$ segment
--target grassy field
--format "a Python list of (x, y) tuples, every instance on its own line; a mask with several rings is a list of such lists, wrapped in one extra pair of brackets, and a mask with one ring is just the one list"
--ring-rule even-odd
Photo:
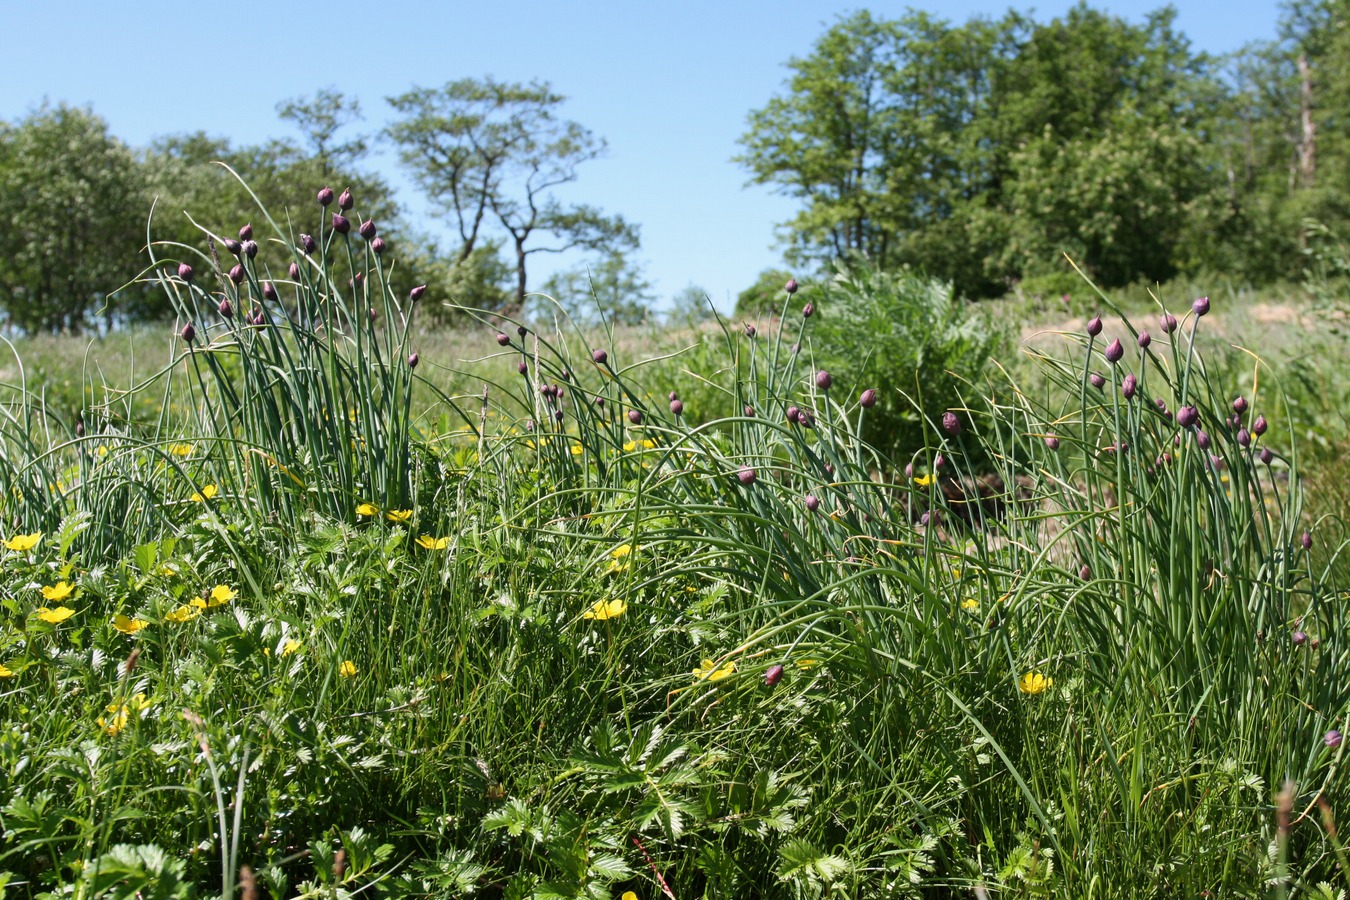
[[(448, 334), (407, 326), (408, 300), (382, 293), (378, 258), (294, 253), (307, 268), (264, 320), (213, 313), (222, 297), (242, 312), (262, 288), (170, 269), (163, 282), (192, 331), (24, 341), (9, 364), (0, 476), (4, 513), (0, 867), (14, 896), (535, 897), (1337, 896), (1347, 877), (1335, 822), (1348, 808), (1341, 735), (1350, 705), (1344, 542), (1348, 371), (1335, 317), (1302, 301), (1227, 294), (1192, 309), (1193, 296), (1009, 300), (992, 310), (1010, 333), (982, 381), (963, 383), (947, 415), (912, 417), (923, 440), (893, 462), (859, 439), (871, 419), (907, 402), (895, 383), (845, 383), (814, 366), (817, 319), (800, 316), (803, 294), (783, 297), (785, 316), (700, 331), (590, 333), (482, 322)], [(370, 286), (357, 298), (339, 288), (357, 264)]]

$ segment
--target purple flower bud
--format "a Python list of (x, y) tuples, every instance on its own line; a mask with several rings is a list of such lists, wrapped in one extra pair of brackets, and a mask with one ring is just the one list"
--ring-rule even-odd
[(247, 240), (242, 243), (242, 250), (245, 256), (251, 259), (255, 258), (258, 252), (258, 245), (255, 241)]
[(1291, 637), (1292, 641), (1295, 646), (1302, 646), (1308, 641), (1308, 637), (1306, 633), (1302, 631), (1294, 631)]
[(1248, 408), (1248, 403), (1244, 397), (1238, 396), (1232, 403), (1233, 410), (1239, 415), (1245, 413)]
[(1236, 440), (1240, 447), (1246, 448), (1250, 446), (1251, 442), (1251, 434), (1244, 428), (1242, 428), (1237, 431)]
[(1170, 313), (1164, 313), (1160, 319), (1161, 326), (1166, 333), (1172, 333), (1176, 328), (1178, 323), (1174, 315)]
[(789, 423), (795, 424), (799, 421), (800, 415), (800, 409), (796, 406), (789, 406), (786, 411), (786, 417)]
[(381, 317), (379, 312), (375, 307), (371, 307), (368, 312), (369, 321), (374, 324)]
[(1259, 455), (1259, 458), (1262, 463), (1268, 466), (1273, 462), (1273, 454), (1269, 447), (1263, 447)]
[(312, 235), (302, 233), (299, 235), (301, 248), (305, 254), (313, 254), (317, 248), (317, 243)]
[(914, 470), (913, 462), (909, 462), (906, 466), (904, 470), (904, 474), (906, 479), (912, 479)]
[(1087, 324), (1087, 328), (1086, 329), (1089, 336), (1094, 337), (1100, 334), (1102, 330), (1102, 322), (1100, 316), (1094, 316)]
[(789, 279), (784, 288), (788, 294), (795, 294), (799, 286), (795, 279)]
[(180, 263), (178, 267), (178, 275), (180, 279), (186, 282), (191, 282), (194, 277), (194, 271), (192, 266), (186, 263)]
[(300, 269), (298, 263), (292, 262), (288, 268), (288, 277), (293, 281), (300, 281)]
[(415, 369), (420, 361), (419, 355), (415, 352), (410, 354), (407, 360), (408, 365), (410, 369)]
[(743, 415), (748, 418), (753, 418), (755, 415), (755, 411), (753, 407), (746, 404), (743, 409)]
[(377, 255), (382, 255), (386, 248), (386, 245), (383, 238), (377, 237), (370, 243), (371, 250)]
[(1305, 550), (1310, 550), (1312, 545), (1312, 535), (1306, 531), (1300, 536), (1300, 543)]
[(1252, 428), (1253, 433), (1258, 436), (1262, 435), (1266, 432), (1268, 425), (1264, 415), (1259, 415), (1253, 423)]
[(263, 295), (265, 299), (275, 302), (278, 298), (278, 294), (271, 282), (264, 282), (262, 289)]
[(523, 375), (527, 373), (528, 369), (527, 363), (523, 360), (518, 362), (517, 368), (519, 373)]
[(554, 417), (556, 421), (561, 422), (564, 420), (564, 414), (563, 410), (559, 409), (554, 412)]
[(1091, 570), (1089, 566), (1085, 564), (1080, 569), (1079, 575), (1082, 580), (1088, 580), (1091, 576)]
[(813, 495), (807, 495), (804, 499), (804, 503), (807, 510), (811, 512), (815, 512), (818, 510), (820, 503), (819, 499)]
[(1130, 373), (1123, 379), (1122, 388), (1122, 394), (1126, 400), (1131, 400), (1135, 397), (1137, 390), (1137, 379), (1134, 373)]
[(523, 325), (518, 325), (516, 330), (519, 337), (524, 338), (528, 332), (527, 328)]
[(1165, 402), (1162, 398), (1155, 398), (1154, 402), (1159, 411), (1165, 413), (1167, 409)]
[(684, 408), (684, 404), (680, 399), (670, 400), (669, 406), (671, 413), (677, 417), (682, 415)]
[(1107, 361), (1113, 365), (1119, 361), (1124, 355), (1123, 347), (1119, 339), (1115, 339), (1106, 348), (1104, 354)]
[(815, 377), (815, 381), (818, 388), (822, 390), (828, 390), (832, 384), (832, 376), (827, 370), (820, 370)]
[(940, 453), (935, 456), (933, 467), (935, 471), (940, 470), (945, 464), (945, 457)]
[(1045, 446), (1052, 451), (1057, 451), (1060, 446), (1060, 441), (1058, 437), (1052, 434), (1045, 437), (1044, 440)]
[(1137, 341), (1138, 345), (1141, 349), (1145, 349), (1149, 347), (1151, 343), (1151, 337), (1148, 331), (1142, 331), (1138, 336)]
[(349, 187), (338, 196), (338, 204), (341, 210), (346, 211), (350, 210), (354, 204), (354, 200)]
[(799, 412), (797, 419), (798, 424), (805, 428), (813, 428), (814, 424), (814, 416), (811, 410), (804, 408)]
[(592, 358), (595, 364), (600, 365), (607, 365), (607, 352), (603, 349), (595, 349), (592, 353)]
[(330, 187), (324, 187), (318, 192), (317, 197), (319, 203), (324, 207), (330, 206), (334, 198), (334, 193)]
[(747, 466), (743, 466), (738, 470), (737, 477), (740, 483), (744, 486), (751, 486), (756, 480), (757, 476), (755, 470)]
[(785, 668), (780, 664), (776, 664), (767, 670), (764, 676), (764, 684), (769, 687), (775, 686), (781, 679)]
[(803, 306), (802, 313), (803, 318), (810, 318), (814, 312), (814, 307), (812, 303), (808, 302)]
[(194, 341), (196, 332), (194, 327), (190, 321), (183, 326), (180, 335), (183, 341), (190, 344)]
[(877, 390), (869, 388), (863, 391), (860, 397), (859, 403), (861, 407), (869, 409), (875, 405), (878, 397)]
[(1089, 375), (1089, 383), (1095, 388), (1099, 390), (1103, 389), (1105, 382), (1104, 376), (1094, 372)]
[(800, 342), (794, 342), (790, 348), (791, 354), (795, 356), (800, 352)]
[(363, 287), (364, 279), (363, 273), (357, 272), (352, 279), (349, 279), (349, 287), (355, 290), (359, 290)]
[(224, 244), (225, 248), (233, 255), (238, 256), (242, 254), (242, 245), (239, 241), (232, 239), (225, 239)]
[(233, 314), (233, 309), (228, 299), (223, 299), (218, 306), (219, 313), (223, 318), (228, 319), (232, 318)]
[(377, 230), (373, 220), (366, 220), (360, 224), (358, 231), (361, 237), (368, 241), (373, 240), (377, 234)]
[(509, 336), (503, 333), (498, 333), (496, 336), (496, 341), (501, 347), (509, 346), (510, 342)]
[(1207, 314), (1210, 309), (1210, 299), (1206, 296), (1195, 299), (1192, 305), (1192, 308), (1197, 317), (1201, 317)]
[(350, 229), (350, 224), (348, 219), (339, 213), (332, 214), (332, 229), (337, 233), (345, 235), (349, 233)]
[(603, 408), (606, 399), (602, 396), (597, 396), (594, 401), (596, 406)]
[(669, 401), (673, 401), (679, 399), (677, 392), (673, 390), (669, 392), (668, 399)]
[(1335, 749), (1341, 745), (1343, 738), (1342, 733), (1335, 729), (1328, 731), (1324, 737), (1324, 744), (1329, 748)]
[(936, 527), (939, 517), (937, 511), (929, 511), (925, 511), (920, 517), (919, 524), (924, 527), (927, 527), (931, 524)]
[(754, 324), (750, 323), (744, 323), (744, 332), (746, 336), (752, 339), (756, 337), (757, 330)]
[(1183, 428), (1188, 428), (1193, 426), (1198, 420), (1198, 409), (1194, 406), (1182, 406), (1176, 413), (1176, 421), (1179, 426)]
[(637, 409), (630, 409), (627, 415), (631, 424), (636, 425), (640, 425), (643, 420), (643, 415), (641, 411)]
[(962, 427), (961, 421), (953, 411), (944, 412), (942, 419), (942, 426), (943, 430), (953, 437), (958, 435), (961, 431)]
[(1208, 450), (1211, 444), (1209, 436), (1202, 430), (1197, 430), (1196, 437), (1197, 445), (1203, 450)]
[(253, 230), (251, 224), (246, 224), (240, 228), (238, 233), (240, 241), (250, 241), (253, 237)]
[(238, 285), (242, 283), (245, 277), (245, 273), (242, 265), (237, 264), (233, 267), (232, 267), (228, 274), (229, 279), (236, 285)]

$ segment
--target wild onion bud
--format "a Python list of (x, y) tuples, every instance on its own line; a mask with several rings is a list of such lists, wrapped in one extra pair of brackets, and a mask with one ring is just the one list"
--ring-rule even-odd
[(1232, 409), (1239, 415), (1245, 413), (1248, 408), (1248, 403), (1244, 397), (1238, 396), (1232, 403)]
[(811, 410), (803, 408), (798, 412), (797, 423), (801, 426), (809, 429), (814, 427), (814, 416)]
[(191, 282), (194, 277), (194, 271), (192, 266), (186, 263), (180, 263), (177, 270), (179, 278), (186, 282)]
[(1251, 435), (1244, 427), (1238, 430), (1236, 437), (1236, 440), (1240, 447), (1247, 448), (1251, 445)]
[(832, 385), (832, 376), (827, 370), (820, 370), (816, 375), (815, 380), (817, 387), (822, 390), (828, 390)]
[(314, 253), (317, 248), (317, 243), (312, 235), (302, 233), (299, 235), (301, 248), (306, 255)]
[(1308, 642), (1308, 636), (1304, 631), (1294, 631), (1291, 637), (1292, 641), (1295, 646), (1302, 646)]
[(418, 285), (411, 289), (409, 297), (411, 302), (415, 303), (421, 299), (425, 294), (427, 290), (427, 285), (423, 284), (424, 285)]
[(1135, 397), (1137, 390), (1137, 376), (1133, 373), (1128, 373), (1123, 380), (1122, 387), (1122, 394), (1126, 400), (1131, 400)]
[(228, 299), (223, 299), (218, 306), (219, 314), (226, 319), (231, 319), (233, 315), (233, 309)]
[(251, 224), (246, 224), (240, 228), (238, 233), (240, 242), (241, 241), (247, 242), (253, 238), (253, 230)]
[(330, 187), (324, 187), (318, 192), (317, 197), (319, 203), (324, 207), (330, 206), (334, 198), (334, 193)]
[(877, 390), (869, 388), (863, 391), (860, 397), (859, 403), (861, 407), (871, 409), (875, 404), (878, 397)]
[(523, 360), (518, 362), (517, 368), (519, 373), (523, 375), (527, 373), (528, 369), (527, 363)]
[(904, 475), (907, 480), (913, 478), (914, 466), (912, 461), (906, 465), (904, 471)]
[(744, 323), (744, 332), (746, 336), (752, 339), (756, 337), (757, 330), (754, 324), (750, 323)]
[(1103, 376), (1096, 372), (1089, 374), (1089, 383), (1095, 388), (1099, 390), (1103, 389), (1105, 384), (1105, 380)]
[(757, 476), (754, 469), (747, 466), (743, 466), (738, 470), (737, 477), (740, 483), (744, 486), (751, 486), (756, 480)]
[(598, 365), (606, 365), (608, 357), (607, 352), (603, 349), (595, 349), (592, 353), (593, 362)]
[(368, 241), (373, 240), (376, 236), (377, 230), (373, 220), (366, 220), (360, 224), (358, 231), (362, 238)]
[(1108, 362), (1114, 365), (1123, 357), (1124, 353), (1123, 347), (1119, 339), (1114, 339), (1107, 347), (1104, 352), (1105, 357)]
[(941, 469), (945, 464), (945, 457), (940, 453), (935, 456), (933, 465), (934, 471)]
[(755, 411), (753, 407), (748, 405), (743, 406), (743, 415), (748, 418), (753, 418), (755, 415)]
[(669, 401), (673, 401), (679, 399), (677, 392), (673, 390), (669, 392), (668, 399)]
[(797, 424), (799, 420), (801, 412), (797, 406), (789, 406), (786, 411), (786, 417), (789, 423)]
[(1312, 539), (1311, 535), (1308, 531), (1304, 531), (1300, 538), (1300, 543), (1305, 550), (1310, 550), (1312, 546)]
[(1058, 437), (1052, 434), (1045, 437), (1044, 442), (1046, 447), (1053, 452), (1058, 450), (1060, 446), (1060, 441)]
[(264, 298), (270, 301), (275, 302), (278, 298), (278, 294), (271, 282), (264, 282), (262, 289)]
[(358, 291), (362, 289), (364, 282), (364, 274), (360, 272), (357, 272), (352, 279), (349, 279), (349, 287)]
[(1085, 564), (1080, 568), (1079, 575), (1082, 580), (1089, 580), (1091, 576), (1091, 570), (1089, 566)]
[(252, 240), (243, 241), (242, 248), (241, 248), (245, 256), (250, 259), (255, 258), (258, 252), (258, 244)]
[(1269, 447), (1263, 447), (1259, 455), (1259, 458), (1262, 463), (1268, 466), (1272, 464), (1273, 460), (1273, 454)]
[(377, 237), (370, 243), (371, 250), (377, 255), (382, 255), (386, 248), (386, 245), (383, 238)]
[(961, 422), (954, 412), (946, 411), (942, 418), (942, 428), (950, 435), (954, 437), (960, 434), (962, 427)]
[(794, 279), (789, 279), (784, 288), (788, 294), (795, 294), (799, 287), (798, 282)]
[(224, 244), (225, 248), (233, 255), (238, 256), (242, 254), (242, 245), (239, 241), (232, 239), (225, 239)]
[(1094, 337), (1100, 334), (1102, 330), (1102, 322), (1100, 316), (1094, 316), (1087, 324), (1086, 330), (1089, 336)]
[(802, 313), (803, 318), (810, 318), (814, 312), (814, 307), (812, 303), (808, 302), (803, 306)]
[(332, 229), (336, 232), (343, 235), (347, 235), (350, 230), (350, 223), (348, 219), (339, 213), (332, 214)]
[(503, 333), (498, 333), (496, 336), (496, 341), (499, 345), (504, 347), (510, 345), (510, 340), (509, 336)]
[(526, 327), (522, 324), (517, 326), (517, 333), (519, 337), (523, 338), (527, 335), (528, 331)]
[(415, 369), (420, 361), (419, 355), (415, 352), (410, 354), (407, 360), (407, 363), (410, 369)]
[(775, 686), (781, 679), (785, 668), (780, 664), (775, 664), (766, 671), (763, 679), (766, 686), (771, 687)]
[(354, 204), (354, 200), (350, 188), (346, 188), (338, 198), (338, 204), (341, 210), (346, 211), (350, 210)]
[(1211, 445), (1210, 439), (1206, 432), (1202, 430), (1197, 430), (1196, 437), (1197, 445), (1203, 450), (1207, 450)]
[(183, 326), (180, 335), (183, 341), (190, 344), (194, 341), (196, 332), (194, 327), (190, 321)]
[(815, 512), (818, 510), (820, 503), (819, 499), (813, 495), (807, 495), (804, 499), (804, 504), (807, 510), (811, 512)]
[(562, 422), (566, 416), (561, 408), (554, 411), (554, 417), (557, 422)]
[(1324, 737), (1324, 744), (1329, 748), (1335, 749), (1340, 746), (1343, 740), (1342, 734), (1339, 730), (1333, 729), (1327, 732)]
[(1192, 308), (1198, 318), (1207, 314), (1210, 309), (1210, 301), (1208, 297), (1204, 296), (1196, 299), (1192, 304)]
[(606, 399), (602, 396), (597, 396), (594, 402), (597, 407), (603, 408)]
[(678, 399), (670, 400), (669, 407), (672, 414), (678, 417), (682, 415), (684, 409), (684, 405), (682, 401)]
[(1253, 423), (1252, 428), (1253, 433), (1258, 436), (1263, 435), (1267, 429), (1267, 422), (1264, 415), (1259, 415)]
[(1151, 343), (1151, 336), (1148, 331), (1142, 331), (1138, 336), (1137, 341), (1138, 345), (1141, 349), (1145, 349), (1149, 347)]
[(643, 420), (643, 415), (641, 411), (637, 409), (629, 409), (627, 416), (631, 424), (636, 425), (640, 425)]
[(1176, 412), (1176, 421), (1179, 426), (1184, 428), (1188, 428), (1194, 425), (1198, 420), (1198, 409), (1194, 406), (1183, 406)]
[(376, 308), (372, 307), (368, 310), (369, 321), (373, 324), (379, 320), (380, 314)]
[(291, 262), (288, 268), (288, 276), (291, 281), (299, 281), (301, 273), (299, 265), (295, 262)]
[(228, 274), (229, 279), (236, 285), (238, 285), (242, 283), (245, 277), (245, 273), (242, 265), (237, 264), (233, 267), (232, 267)]

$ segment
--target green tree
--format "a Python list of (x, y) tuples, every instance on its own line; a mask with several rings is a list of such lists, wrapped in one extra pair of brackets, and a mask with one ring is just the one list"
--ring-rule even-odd
[[(564, 206), (553, 194), (556, 188), (576, 180), (578, 166), (603, 154), (606, 144), (578, 123), (558, 118), (558, 110), (565, 99), (544, 82), (504, 83), (490, 78), (452, 81), (440, 89), (418, 88), (387, 100), (401, 117), (385, 131), (399, 148), (400, 159), (432, 202), (452, 220), (460, 241), (458, 260), (469, 260), (486, 233), (495, 226), (504, 231), (516, 272), (515, 296), (504, 312), (515, 315), (523, 307), (527, 290), (529, 257), (540, 252), (557, 253), (579, 248), (608, 253), (637, 249), (638, 230), (618, 216), (608, 216), (589, 205)], [(539, 247), (539, 238), (553, 242)]]
[[(593, 264), (553, 274), (546, 280), (541, 292), (559, 303), (573, 321), (585, 325), (604, 320), (620, 325), (636, 325), (645, 323), (649, 319), (654, 296), (651, 283), (644, 278), (640, 266), (623, 252), (610, 252)], [(536, 315), (549, 316), (554, 307), (545, 301), (537, 305)]]
[(0, 300), (11, 323), (28, 331), (78, 331), (90, 324), (92, 315), (101, 310), (111, 317), (114, 307), (106, 304), (109, 295), (137, 275), (149, 203), (133, 152), (109, 133), (107, 123), (87, 109), (45, 105), (24, 120), (0, 129), (0, 206), (7, 216), (6, 252), (0, 255)]
[(715, 315), (707, 291), (702, 287), (691, 283), (674, 295), (671, 300), (671, 304), (666, 316), (666, 321), (672, 325), (690, 327), (713, 319)]
[(276, 109), (280, 118), (293, 123), (302, 133), (313, 150), (312, 156), (318, 162), (322, 176), (327, 178), (335, 167), (339, 169), (350, 168), (368, 153), (368, 145), (365, 136), (357, 135), (343, 142), (337, 142), (336, 135), (338, 131), (362, 119), (359, 100), (347, 97), (331, 86), (317, 91), (313, 98), (297, 97), (279, 103)]

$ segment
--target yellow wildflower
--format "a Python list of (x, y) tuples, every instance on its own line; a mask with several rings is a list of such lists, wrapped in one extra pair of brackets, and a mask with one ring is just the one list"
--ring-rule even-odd
[(292, 655), (300, 650), (302, 645), (298, 640), (292, 639), (286, 639), (280, 650), (280, 656), (284, 657)]
[(356, 508), (356, 512), (359, 516), (368, 517), (375, 516), (379, 511), (375, 505), (369, 502), (360, 504)]
[(1018, 686), (1022, 692), (1033, 695), (1041, 693), (1053, 685), (1053, 679), (1040, 673), (1028, 672), (1019, 678)]
[(409, 522), (413, 515), (413, 510), (409, 509), (402, 509), (398, 510), (391, 510), (386, 514), (386, 518), (392, 522), (402, 524)]
[(718, 681), (728, 677), (735, 673), (736, 667), (734, 661), (728, 661), (718, 668), (711, 660), (703, 659), (700, 666), (692, 672), (696, 680)]
[(217, 486), (213, 484), (208, 484), (202, 488), (201, 492), (194, 492), (190, 498), (196, 502), (204, 502), (215, 497), (218, 492)]
[(570, 448), (570, 453), (574, 456), (578, 456), (584, 454), (584, 447), (580, 444), (573, 444)]
[(190, 456), (194, 450), (194, 446), (190, 443), (175, 443), (170, 445), (169, 450), (171, 454), (180, 458)]
[(345, 660), (340, 664), (338, 672), (343, 677), (354, 677), (357, 673), (357, 668), (351, 660)]
[(115, 702), (106, 706), (106, 712), (112, 715), (109, 717), (101, 716), (96, 720), (99, 727), (108, 735), (116, 735), (124, 729), (129, 720), (131, 713), (147, 708), (147, 704), (144, 693), (137, 693), (125, 703), (119, 704)]
[(979, 609), (979, 602), (973, 598), (967, 598), (962, 601), (961, 606), (964, 609), (974, 611)]
[(934, 480), (934, 476), (931, 474), (926, 474), (914, 479), (916, 485), (920, 487), (926, 487), (932, 484)]
[(234, 590), (227, 586), (222, 584), (217, 584), (210, 592), (207, 605), (213, 607), (227, 604), (236, 598), (237, 594)]
[(0, 663), (0, 678), (7, 678), (14, 677), (15, 673), (6, 666)]
[(620, 900), (639, 900), (639, 899), (636, 893), (632, 891), (625, 891), (621, 896)]
[(445, 537), (436, 538), (429, 535), (422, 535), (416, 541), (417, 544), (427, 550), (443, 550), (448, 546), (449, 538)]
[(623, 446), (624, 452), (632, 452), (640, 447), (644, 450), (654, 449), (657, 445), (655, 440), (651, 439), (644, 439), (639, 442), (632, 440), (627, 441)]
[(101, 458), (108, 456), (109, 451), (108, 447), (104, 445), (99, 445), (96, 450), (97, 455)]
[(188, 605), (199, 610), (205, 610), (207, 607), (207, 600), (201, 597), (194, 597), (190, 600)]
[(190, 605), (186, 605), (164, 615), (167, 622), (181, 623), (186, 622), (200, 615), (200, 608)]
[(40, 608), (37, 611), (39, 619), (46, 623), (57, 624), (64, 621), (74, 615), (75, 611), (68, 607), (60, 606), (54, 609)]
[(55, 586), (43, 586), (41, 590), (44, 598), (49, 601), (62, 601), (69, 597), (74, 591), (74, 586), (63, 580), (58, 582)]
[(40, 541), (43, 535), (42, 531), (29, 534), (19, 534), (4, 543), (9, 550), (16, 552), (26, 552), (33, 549)]
[(124, 634), (134, 634), (145, 628), (149, 624), (146, 620), (142, 620), (138, 618), (130, 618), (123, 614), (119, 613), (113, 617), (113, 625), (115, 629)]
[(623, 599), (613, 599), (611, 600), (601, 600), (592, 605), (590, 609), (583, 613), (583, 618), (602, 621), (618, 617), (626, 611), (627, 605)]
[(176, 576), (178, 572), (175, 566), (165, 563), (167, 564), (162, 565), (158, 571), (158, 575), (169, 577)]

